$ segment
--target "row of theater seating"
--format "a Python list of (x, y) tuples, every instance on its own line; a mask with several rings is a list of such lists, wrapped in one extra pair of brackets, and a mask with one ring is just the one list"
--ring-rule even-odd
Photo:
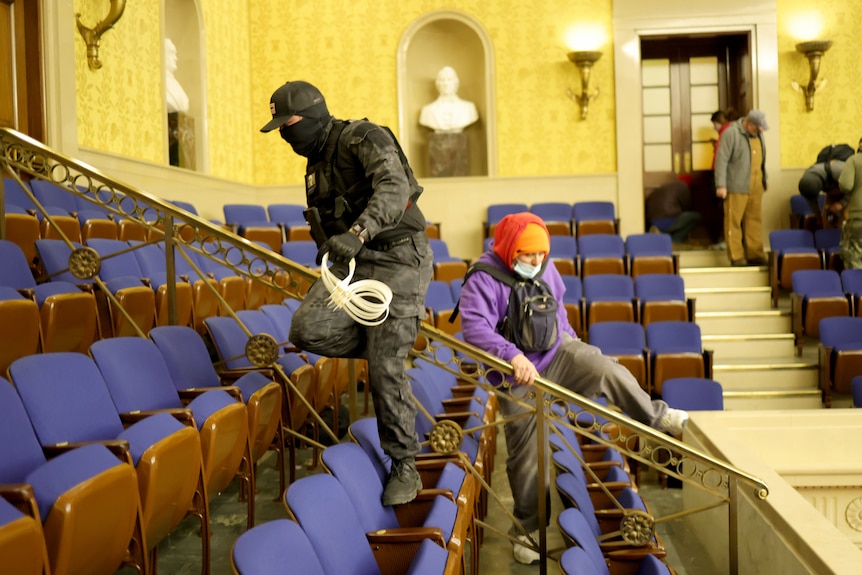
[(486, 210), (486, 218), (483, 225), (485, 238), (492, 238), (497, 224), (504, 217), (513, 213), (530, 212), (543, 219), (552, 235), (572, 235), (578, 238), (586, 235), (599, 233), (619, 234), (619, 221), (616, 216), (614, 203), (605, 201), (583, 201), (572, 204), (563, 202), (543, 202), (530, 205), (524, 203), (490, 204)]
[(818, 348), (820, 371), (819, 384), (824, 396), (824, 405), (830, 407), (833, 393), (854, 394), (854, 381), (862, 379), (862, 317), (851, 317), (844, 315), (822, 317), (818, 322), (819, 341)]
[[(570, 324), (582, 338), (601, 349), (605, 355), (613, 356), (635, 376), (644, 390), (661, 396), (663, 380), (676, 377), (711, 377), (712, 351), (703, 349), (699, 326), (694, 323), (695, 299), (686, 297), (683, 278), (674, 274), (646, 274), (633, 279), (628, 276), (603, 274), (585, 277), (582, 282), (577, 276), (562, 276), (567, 287), (563, 298)], [(449, 319), (460, 296), (461, 282), (455, 279), (449, 283), (434, 280), (429, 286), (426, 296), (427, 321), (442, 331), (460, 337), (460, 315), (453, 322)], [(668, 352), (685, 355), (685, 361), (667, 360)], [(662, 326), (654, 325), (668, 322)]]
[[(140, 494), (124, 493), (131, 503), (141, 501), (144, 509), (132, 544), (121, 530), (113, 545), (138, 546), (148, 554), (122, 560), (153, 565), (157, 544), (188, 512), (201, 517), (203, 542), (207, 542), (207, 501), (217, 496), (234, 476), (242, 478), (241, 495), (249, 502), (248, 525), (254, 525), (254, 466), (269, 448), (276, 451), (282, 493), (284, 489), (284, 445), (290, 447), (290, 481), (294, 480), (296, 440), (309, 424), (314, 426), (314, 439), (318, 439), (320, 413), (339, 404), (347, 384), (346, 360), (317, 357), (291, 347), (286, 341), (295, 300), (288, 300), (285, 305), (266, 305), (258, 310), (239, 310), (238, 318), (213, 316), (205, 319), (206, 332), (219, 359), (217, 372), (206, 341), (189, 326), (164, 326), (151, 329), (148, 337), (116, 337), (93, 342), (88, 355), (77, 353), (39, 353), (13, 361), (9, 371), (14, 388), (7, 382), (0, 382), (13, 392), (18, 389), (44, 449), (55, 443), (103, 440), (129, 441), (132, 454), (126, 457), (142, 474)], [(45, 499), (61, 495), (63, 491), (35, 485), (51, 564), (60, 562), (54, 572), (112, 573), (120, 563), (113, 561), (118, 549), (106, 551), (106, 566), (66, 571), (61, 562), (71, 562), (62, 549), (69, 537), (83, 528), (75, 522), (82, 504), (70, 498), (65, 506), (71, 518), (58, 512), (50, 517)], [(40, 476), (27, 466), (38, 458), (0, 449), (3, 461), (11, 462), (8, 470), (0, 462), (0, 483), (39, 483)], [(257, 369), (246, 357), (249, 338), (265, 334), (278, 342), (281, 355), (272, 369)], [(176, 441), (159, 440), (162, 426), (172, 433), (185, 425), (199, 431), (191, 440), (187, 431)], [(102, 498), (110, 506), (115, 495), (102, 492), (97, 480), (88, 496)], [(94, 522), (96, 532), (105, 527), (88, 512), (83, 514), (84, 527)], [(207, 572), (208, 544), (203, 545), (203, 572)], [(338, 409), (334, 409), (333, 429), (338, 430)], [(4, 423), (19, 421), (12, 417), (0, 416)], [(16, 437), (10, 429), (4, 428), (4, 437)], [(364, 378), (368, 367), (360, 366), (359, 377)], [(0, 532), (0, 547), (5, 541), (6, 532)], [(114, 518), (103, 506), (96, 510)], [(33, 442), (15, 441), (29, 448)], [(200, 460), (198, 468), (187, 466)]]
[[(83, 244), (54, 239), (37, 239), (33, 246), (39, 263), (36, 270), (31, 269), (20, 245), (0, 239), (0, 312), (7, 324), (21, 326), (20, 330), (4, 336), (5, 345), (0, 353), (0, 368), (5, 369), (12, 359), (40, 351), (68, 351), (85, 352), (93, 341), (102, 338), (137, 334), (139, 330), (145, 334), (154, 326), (168, 325), (170, 313), (164, 244), (92, 238), (85, 245), (97, 252), (101, 260), (98, 275), (125, 313), (121, 312), (91, 278), (79, 278), (68, 268), (73, 249), (81, 248)], [(193, 326), (200, 333), (204, 333), (204, 318), (227, 314), (232, 310), (257, 309), (263, 305), (281, 301), (284, 295), (247, 276), (239, 275), (232, 269), (191, 249), (180, 248), (175, 259), (176, 324)]]
[(792, 290), (792, 273), (799, 270), (831, 269), (839, 272), (843, 270), (843, 262), (840, 256), (839, 242), (842, 230), (831, 228), (817, 230), (813, 232), (805, 229), (774, 230), (769, 233), (770, 245), (769, 259), (768, 263), (773, 307), (777, 307), (780, 295)]
[[(635, 546), (624, 541), (619, 534), (619, 525), (625, 514), (634, 512), (649, 513), (648, 506), (638, 493), (637, 474), (632, 472), (626, 459), (611, 446), (590, 442), (580, 437), (564, 416), (553, 421), (550, 442), (555, 473), (554, 484), (564, 507), (555, 521), (567, 548), (560, 559), (561, 572), (569, 574), (592, 573), (607, 574), (620, 568), (617, 562), (628, 561), (628, 568), (639, 573), (672, 573), (664, 561), (668, 553), (659, 536), (654, 534), (645, 546)], [(572, 419), (578, 420), (581, 416), (573, 409)]]
[(282, 388), (259, 372), (247, 372), (226, 387), (213, 368), (205, 343), (193, 329), (179, 325), (153, 329), (151, 338), (119, 337), (94, 342), (87, 354), (62, 352), (34, 354), (14, 361), (8, 370), (10, 381), (0, 380), (3, 438), (0, 448), (0, 483), (27, 484), (32, 498), (28, 508), (36, 509), (52, 573), (113, 573), (123, 563), (133, 563), (145, 573), (152, 572), (158, 543), (187, 516), (197, 516), (201, 521), (203, 573), (209, 570), (209, 504), (235, 477), (241, 481), (241, 492), (248, 505), (248, 527), (254, 525), (255, 463), (280, 435)]
[(790, 197), (789, 203), (790, 207), (789, 224), (791, 229), (803, 229), (813, 231), (823, 229), (827, 229), (833, 224), (823, 217), (823, 213), (826, 197), (826, 193), (819, 193), (817, 200), (819, 210), (815, 213), (808, 201), (804, 196), (796, 194)]
[[(589, 339), (589, 331), (594, 324), (606, 321), (634, 321), (646, 326), (655, 321), (695, 321), (695, 300), (686, 296), (683, 277), (675, 274), (656, 273), (639, 275), (636, 279), (626, 275), (606, 274), (591, 275), (582, 279), (577, 276), (562, 276), (566, 290), (562, 299), (572, 328), (584, 339)], [(460, 316), (456, 316), (451, 323), (449, 319), (459, 299), (462, 285), (460, 278), (448, 282), (432, 280), (426, 293), (425, 304), (428, 322), (444, 332), (451, 333), (460, 331)]]
[(797, 355), (801, 355), (807, 337), (820, 338), (819, 322), (824, 318), (835, 316), (860, 316), (859, 303), (862, 292), (862, 270), (845, 270), (840, 273), (833, 270), (801, 270), (793, 272), (792, 276), (790, 297), (791, 303), (791, 320), (797, 351)]
[[(407, 372), (419, 408), (415, 424), (422, 442), (417, 464), (425, 488), (413, 503), (388, 508), (380, 504), (383, 490), (392, 463), (381, 447), (376, 418), (370, 417), (353, 421), (348, 430), (350, 441), (327, 447), (322, 453), (323, 472), (292, 481), (284, 500), (290, 518), (272, 521), (243, 533), (234, 543), (231, 555), (234, 572), (244, 575), (271, 573), (289, 557), (292, 564), (301, 563), (303, 573), (340, 574), (378, 572), (370, 565), (379, 564), (382, 572), (411, 573), (420, 568), (422, 573), (478, 573), (481, 535), (475, 519), (483, 519), (488, 504), (477, 476), (490, 485), (496, 441), (495, 413), (496, 395), (481, 387), (462, 382), (453, 374), (420, 358)], [(432, 426), (442, 420), (458, 422), (464, 431), (460, 449), (466, 459), (436, 453), (427, 445)], [(470, 543), (469, 570), (464, 545)]]
[[(64, 237), (78, 243), (96, 238), (143, 241), (151, 239), (152, 233), (146, 227), (112, 212), (103, 205), (111, 200), (110, 193), (104, 192), (99, 196), (100, 202), (92, 192), (73, 193), (49, 181), (36, 179), (22, 187), (14, 178), (4, 177), (4, 206), (6, 214), (6, 238), (20, 246), (31, 266), (35, 267), (38, 259), (34, 243), (40, 239), (58, 239)], [(133, 214), (137, 217), (152, 222), (157, 219), (155, 212), (142, 202), (129, 198), (119, 199), (119, 205), (124, 214)]]
[[(631, 234), (624, 238), (615, 234), (604, 234), (596, 233), (577, 238), (570, 236), (551, 236), (549, 258), (553, 262), (561, 275), (577, 275), (584, 277), (595, 274), (621, 274), (636, 277), (641, 274), (654, 273), (679, 273), (679, 255), (674, 253), (670, 236), (665, 234)], [(486, 251), (492, 248), (493, 238), (486, 238), (483, 246)]]
[[(230, 553), (234, 572), (243, 575), (261, 575), (275, 572), (287, 564), (308, 575), (387, 573), (419, 573), (452, 575), (467, 572), (465, 545), (470, 544), (471, 573), (478, 573), (478, 540), (471, 498), (476, 496), (472, 478), (454, 459), (421, 460), (418, 465), (426, 487), (413, 503), (387, 508), (380, 503), (389, 463), (367, 453), (358, 443), (346, 442), (326, 448), (321, 455), (326, 472), (303, 477), (290, 485), (283, 500), (290, 518), (275, 520), (247, 531), (236, 540)], [(371, 433), (355, 430), (363, 437), (377, 436), (376, 422), (370, 418), (353, 424), (371, 423)]]
[[(224, 204), (223, 209), (225, 226), (230, 230), (252, 241), (262, 242), (274, 251), (278, 251), (283, 242), (312, 240), (310, 228), (305, 217), (305, 205), (281, 203), (265, 206), (250, 204)], [(426, 221), (426, 230), (430, 237), (440, 239), (440, 225)], [(194, 207), (186, 204), (185, 209), (194, 212)]]
[[(558, 403), (553, 407), (556, 417), (552, 420), (550, 441), (555, 474), (554, 483), (564, 507), (555, 520), (567, 547), (560, 558), (560, 571), (566, 575), (629, 572), (643, 574), (669, 574), (674, 572), (665, 562), (667, 551), (660, 537), (656, 533), (642, 545), (633, 545), (622, 538), (618, 530), (622, 518), (633, 513), (651, 514), (648, 505), (638, 493), (638, 471), (613, 446), (611, 441), (597, 443), (576, 432), (583, 427), (596, 423), (604, 429), (607, 422), (599, 416), (579, 412), (579, 408), (570, 404), (566, 413)], [(721, 386), (713, 380), (702, 378), (676, 378), (666, 381), (667, 402), (674, 407), (689, 410), (723, 410)]]

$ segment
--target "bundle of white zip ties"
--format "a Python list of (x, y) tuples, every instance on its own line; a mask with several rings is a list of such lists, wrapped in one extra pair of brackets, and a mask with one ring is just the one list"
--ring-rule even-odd
[(357, 281), (351, 284), (355, 269), (355, 260), (351, 259), (348, 265), (348, 273), (345, 278), (340, 280), (328, 270), (328, 252), (322, 255), (320, 271), (324, 285), (330, 293), (327, 303), (331, 309), (343, 309), (349, 316), (362, 325), (373, 326), (382, 324), (388, 316), (390, 303), (392, 299), (392, 290), (385, 284), (377, 280), (367, 279)]

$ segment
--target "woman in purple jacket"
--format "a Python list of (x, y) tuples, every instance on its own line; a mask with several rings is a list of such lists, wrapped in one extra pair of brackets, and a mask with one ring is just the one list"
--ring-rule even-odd
[[(487, 273), (477, 272), (470, 275), (463, 287), (459, 304), (464, 339), (469, 343), (510, 363), (515, 374), (507, 392), (515, 399), (526, 401), (530, 386), (538, 375), (589, 398), (603, 397), (637, 421), (676, 436), (680, 435), (689, 415), (685, 411), (669, 408), (664, 401), (651, 399), (628, 370), (609, 357), (603, 356), (598, 348), (582, 342), (569, 324), (562, 301), (565, 288), (559, 273), (550, 260), (542, 272), (542, 265), (550, 249), (549, 233), (543, 221), (533, 214), (525, 212), (506, 216), (497, 225), (492, 249), (484, 253), (478, 260), (525, 278), (541, 277), (559, 303), (557, 313), (558, 339), (547, 351), (524, 352), (500, 334), (497, 328), (507, 311), (510, 288)], [(514, 418), (529, 410), (513, 401), (502, 400), (499, 407), (507, 421), (505, 428), (508, 455), (507, 472), (514, 499), (514, 515), (523, 527), (537, 537), (538, 523), (538, 475), (535, 416)], [(539, 554), (527, 546), (516, 543), (513, 550), (515, 560), (526, 565), (539, 561)], [(509, 533), (524, 543), (529, 540), (514, 525)]]

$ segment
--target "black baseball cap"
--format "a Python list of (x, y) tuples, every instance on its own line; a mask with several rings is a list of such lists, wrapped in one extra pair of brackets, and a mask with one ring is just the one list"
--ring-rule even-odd
[(259, 131), (269, 132), (283, 125), (289, 118), (310, 107), (319, 104), (326, 104), (323, 95), (316, 87), (309, 83), (302, 81), (290, 81), (277, 89), (272, 95), (270, 101), (270, 110), (273, 118)]

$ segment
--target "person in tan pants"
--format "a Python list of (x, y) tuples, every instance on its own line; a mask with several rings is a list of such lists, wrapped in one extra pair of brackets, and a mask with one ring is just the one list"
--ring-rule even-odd
[(765, 263), (762, 236), (762, 218), (761, 213), (762, 197), (767, 188), (767, 176), (765, 164), (766, 149), (762, 134), (768, 127), (763, 111), (753, 110), (746, 116), (734, 122), (725, 130), (720, 139), (715, 161), (715, 175), (716, 195), (724, 200), (724, 227), (728, 256), (733, 266), (761, 265)]

